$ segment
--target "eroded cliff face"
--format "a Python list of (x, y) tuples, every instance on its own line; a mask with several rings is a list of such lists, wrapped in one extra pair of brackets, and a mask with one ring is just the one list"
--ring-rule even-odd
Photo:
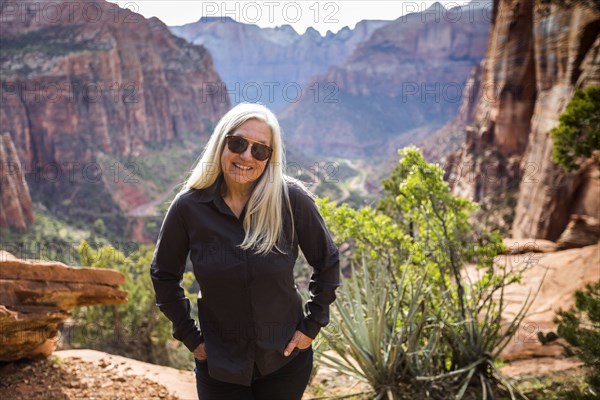
[(21, 164), (17, 155), (16, 149), (8, 133), (0, 134), (0, 185), (1, 189), (0, 198), (0, 228), (4, 228), (13, 227), (21, 231), (26, 230), (27, 226), (34, 222), (34, 216), (29, 189), (22, 170)]
[(600, 66), (599, 51), (600, 14), (595, 10), (578, 5), (567, 8), (531, 0), (510, 1), (496, 0), (494, 4), (494, 19), (481, 77), (482, 93), (478, 101), (473, 124), (468, 128), (466, 140), (461, 149), (447, 160), (447, 177), (457, 194), (473, 198), (495, 213), (504, 207), (504, 224), (511, 226), (515, 238), (531, 237), (556, 240), (564, 229), (572, 213), (583, 212), (598, 218), (599, 202), (593, 188), (598, 188), (597, 177), (590, 162), (575, 173), (567, 174), (551, 161), (552, 142), (548, 131), (558, 124), (558, 117), (572, 97), (575, 89), (598, 84)]
[(534, 27), (536, 69), (538, 77), (537, 84), (539, 90), (531, 123), (531, 132), (521, 166), (533, 170), (535, 182), (521, 181), (512, 234), (516, 237), (532, 236), (554, 240), (559, 237), (573, 213), (586, 214), (598, 218), (600, 214), (600, 205), (597, 168), (590, 161), (576, 173), (567, 174), (551, 160), (552, 141), (548, 131), (558, 124), (558, 117), (572, 97), (575, 89), (600, 84), (598, 77), (600, 69), (600, 13), (580, 7), (564, 10), (547, 6), (537, 8), (536, 12), (542, 15)]
[[(209, 53), (203, 47), (192, 45), (172, 35), (164, 24), (155, 18), (149, 20), (104, 1), (57, 2), (51, 11), (44, 2), (13, 2), (14, 8), (3, 0), (3, 20), (0, 28), (3, 50), (0, 60), (4, 100), (0, 109), (0, 124), (10, 131), (22, 162), (28, 166), (38, 163), (70, 161), (89, 161), (94, 149), (121, 155), (134, 155), (142, 151), (145, 143), (168, 141), (186, 132), (206, 133), (206, 121), (215, 121), (227, 108), (228, 102), (205, 92), (205, 82), (220, 82)], [(55, 23), (50, 13), (55, 9), (60, 9), (60, 16)]]

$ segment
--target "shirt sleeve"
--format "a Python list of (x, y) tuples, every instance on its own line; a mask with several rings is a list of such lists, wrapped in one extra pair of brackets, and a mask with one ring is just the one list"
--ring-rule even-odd
[(190, 314), (191, 305), (181, 285), (187, 257), (189, 252), (189, 238), (178, 208), (178, 198), (172, 203), (167, 212), (160, 230), (157, 243), (151, 263), (151, 277), (156, 296), (156, 303), (160, 310), (172, 323), (172, 331), (173, 337), (181, 341), (192, 352), (203, 340), (203, 335)]
[(313, 199), (299, 188), (289, 189), (295, 192), (295, 208), (294, 222), (298, 239), (298, 243), (309, 264), (314, 268), (309, 285), (309, 299), (305, 306), (305, 316), (299, 325), (297, 329), (312, 339), (316, 337), (321, 328), (329, 324), (329, 305), (336, 299), (335, 290), (340, 284), (339, 252)]

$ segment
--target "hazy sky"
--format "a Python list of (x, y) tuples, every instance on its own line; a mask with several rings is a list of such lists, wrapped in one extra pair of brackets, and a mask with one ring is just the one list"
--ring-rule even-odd
[[(423, 10), (432, 5), (435, 1), (406, 1), (402, 0), (376, 1), (362, 1), (358, 0), (344, 1), (310, 0), (288, 1), (248, 1), (244, 0), (236, 1), (160, 0), (139, 0), (135, 1), (113, 0), (112, 2), (141, 14), (147, 18), (156, 16), (168, 25), (180, 25), (197, 21), (203, 16), (229, 16), (240, 22), (254, 24), (264, 27), (272, 27), (287, 24), (292, 25), (297, 32), (302, 33), (311, 25), (323, 35), (329, 30), (336, 32), (345, 26), (353, 28), (358, 21), (365, 19), (374, 19), (393, 20), (407, 13)], [(471, 1), (439, 1), (447, 8), (468, 4)], [(469, 9), (477, 4), (485, 4), (487, 0), (474, 0)]]

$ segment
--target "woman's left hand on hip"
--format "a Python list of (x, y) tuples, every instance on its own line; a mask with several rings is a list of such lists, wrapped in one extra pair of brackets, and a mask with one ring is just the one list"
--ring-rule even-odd
[(290, 355), (295, 347), (297, 347), (301, 350), (308, 348), (314, 340), (304, 334), (300, 331), (296, 330), (292, 338), (286, 347), (284, 353), (285, 357)]

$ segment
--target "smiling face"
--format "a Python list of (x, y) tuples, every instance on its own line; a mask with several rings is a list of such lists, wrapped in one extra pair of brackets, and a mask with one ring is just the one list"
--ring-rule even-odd
[[(221, 165), (226, 183), (228, 188), (244, 190), (249, 189), (252, 185), (262, 174), (269, 160), (259, 161), (254, 158), (251, 153), (251, 142), (243, 153), (239, 154), (231, 152), (226, 143), (221, 156)], [(271, 129), (267, 124), (259, 120), (251, 119), (242, 124), (230, 134), (235, 136), (239, 136), (271, 146)]]

